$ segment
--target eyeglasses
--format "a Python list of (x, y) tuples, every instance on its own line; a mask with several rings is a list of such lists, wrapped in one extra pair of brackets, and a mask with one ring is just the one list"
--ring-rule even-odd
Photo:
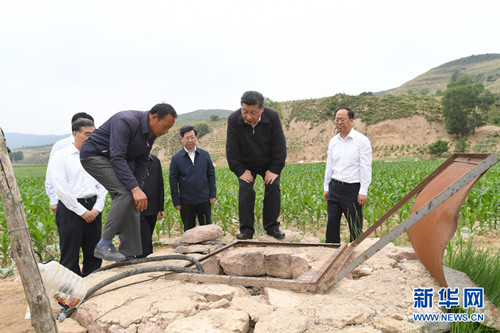
[(343, 118), (339, 118), (337, 119), (336, 117), (334, 121), (337, 123), (343, 123), (347, 121), (348, 120)]
[(190, 136), (188, 137), (186, 136), (181, 139), (183, 140), (190, 141), (194, 141), (196, 138), (196, 136)]

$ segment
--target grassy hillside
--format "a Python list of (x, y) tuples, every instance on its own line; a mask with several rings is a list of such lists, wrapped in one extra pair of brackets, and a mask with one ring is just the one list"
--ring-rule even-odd
[(18, 164), (41, 165), (47, 165), (52, 145), (44, 145), (46, 146), (31, 147), (15, 149), (12, 149), (13, 152), (18, 151), (22, 151), (24, 156), (23, 160), (15, 163)]
[(333, 112), (342, 107), (348, 107), (356, 111), (356, 118), (360, 119), (368, 125), (374, 124), (385, 120), (409, 117), (415, 115), (422, 115), (429, 121), (441, 121), (441, 104), (435, 97), (429, 96), (418, 96), (414, 95), (408, 96), (352, 96), (343, 94), (339, 94), (334, 96), (318, 99), (314, 99), (286, 102), (281, 103), (286, 125), (293, 119), (300, 121), (310, 121), (314, 123), (320, 123), (327, 119), (331, 119)]
[(208, 109), (204, 110), (198, 110), (183, 114), (179, 114), (177, 120), (182, 122), (205, 121), (206, 121), (210, 120), (212, 115), (215, 115), (221, 118), (227, 117), (232, 112), (231, 110), (217, 109)]
[(413, 94), (425, 94), (434, 95), (439, 91), (444, 91), (447, 85), (451, 80), (452, 76), (457, 69), (460, 73), (469, 75), (494, 93), (500, 94), (500, 54), (485, 54), (483, 55), (474, 55), (449, 62), (432, 69), (425, 73), (409, 81), (398, 87), (384, 92), (385, 95), (390, 94), (394, 95)]

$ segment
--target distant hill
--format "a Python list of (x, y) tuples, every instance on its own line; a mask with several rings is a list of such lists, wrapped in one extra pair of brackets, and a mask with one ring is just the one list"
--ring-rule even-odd
[(64, 135), (43, 135), (25, 134), (10, 132), (6, 132), (5, 137), (7, 145), (10, 149), (16, 149), (28, 147), (42, 146), (51, 145), (57, 141), (70, 135), (69, 133)]
[[(487, 54), (463, 58), (446, 63), (425, 73), (397, 88), (382, 92), (354, 96), (343, 94), (314, 99), (274, 102), (271, 106), (280, 113), (287, 143), (288, 162), (324, 160), (329, 139), (336, 133), (332, 112), (341, 107), (349, 107), (356, 111), (355, 128), (369, 137), (371, 141), (375, 158), (386, 158), (406, 156), (425, 156), (428, 151), (428, 145), (440, 139), (452, 142), (456, 139), (445, 132), (442, 114), (441, 97), (435, 95), (438, 90), (445, 90), (455, 71), (470, 75), (499, 97), (500, 93), (500, 54)], [(225, 152), (227, 117), (232, 111), (219, 109), (209, 109), (180, 114), (172, 131), (156, 140), (153, 151), (164, 164), (168, 163), (172, 155), (182, 147), (178, 130), (183, 124), (189, 123), (196, 126), (206, 122), (209, 128), (209, 133), (199, 139), (199, 145), (210, 152), (213, 161), (218, 164), (226, 163)], [(490, 122), (489, 126), (480, 127), (475, 134), (467, 137), (470, 152), (479, 152), (483, 151), (500, 152), (500, 127)], [(25, 159), (21, 162), (26, 164), (46, 163), (50, 147), (24, 150)], [(7, 143), (12, 150), (19, 146), (10, 132), (6, 133)], [(42, 145), (41, 138), (50, 136), (32, 136), (37, 145)], [(53, 136), (52, 143), (63, 136)], [(209, 119), (213, 115), (219, 116), (217, 120)], [(34, 145), (25, 141), (21, 146)]]
[[(69, 133), (64, 135), (43, 135), (25, 134), (10, 132), (6, 132), (5, 135), (7, 146), (11, 149), (16, 149), (30, 147), (36, 147), (50, 145), (61, 139), (70, 135)], [(221, 119), (227, 117), (233, 110), (215, 109), (207, 109), (205, 110), (198, 110), (183, 114), (178, 115), (177, 122), (186, 122), (205, 121), (210, 120), (211, 115), (217, 115)]]
[(177, 120), (177, 121), (182, 122), (199, 121), (210, 120), (211, 115), (216, 115), (220, 118), (224, 118), (228, 116), (229, 116), (230, 113), (234, 111), (235, 110), (213, 109), (205, 109), (203, 110), (198, 110), (183, 114), (179, 114)]
[(477, 82), (482, 84), (493, 93), (500, 94), (500, 54), (485, 54), (481, 55), (474, 55), (449, 62), (432, 69), (405, 83), (399, 87), (382, 92), (385, 96), (386, 94), (397, 95), (410, 95), (414, 94), (433, 95), (437, 92), (446, 90), (447, 84), (451, 82), (452, 76), (456, 70), (463, 74), (470, 75)]

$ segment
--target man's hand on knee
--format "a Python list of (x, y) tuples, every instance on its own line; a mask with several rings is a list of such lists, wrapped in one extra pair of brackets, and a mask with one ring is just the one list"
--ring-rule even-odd
[(245, 172), (238, 178), (247, 183), (251, 183), (255, 180), (254, 179), (250, 170), (245, 170)]
[(273, 183), (276, 179), (278, 176), (279, 175), (272, 172), (269, 170), (267, 170), (265, 174), (264, 180), (265, 184), (270, 185), (268, 184), (273, 184)]
[(137, 210), (142, 211), (147, 209), (147, 203), (148, 205), (147, 197), (143, 191), (138, 187), (136, 187), (131, 190)]

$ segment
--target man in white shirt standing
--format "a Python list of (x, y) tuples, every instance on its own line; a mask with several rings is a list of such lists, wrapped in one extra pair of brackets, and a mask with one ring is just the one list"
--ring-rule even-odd
[(342, 108), (336, 111), (335, 118), (336, 127), (339, 133), (331, 139), (328, 147), (324, 183), (324, 193), (323, 197), (327, 202), (328, 219), (326, 233), (326, 243), (340, 243), (340, 222), (343, 213), (348, 221), (351, 243), (362, 234), (363, 219), (362, 205), (366, 203), (368, 188), (371, 182), (372, 165), (372, 148), (368, 138), (352, 128), (354, 120), (354, 112), (347, 108)]
[[(77, 274), (83, 276), (87, 276), (101, 266), (102, 260), (94, 256), (94, 250), (101, 236), (102, 221), (101, 212), (104, 207), (107, 190), (84, 170), (80, 161), (80, 149), (83, 143), (95, 129), (94, 124), (90, 119), (80, 118), (72, 123), (72, 134), (74, 138), (74, 143), (54, 153), (48, 167), (51, 172), (53, 186), (58, 199), (56, 214), (56, 221), (59, 235), (61, 256), (60, 263)], [(79, 252), (81, 247), (83, 255), (83, 266), (81, 271), (79, 264)]]
[[(52, 179), (49, 168), (47, 168), (46, 175), (45, 184), (45, 188), (47, 195), (49, 197), (51, 212), (56, 213), (57, 204), (58, 200), (52, 183)], [(49, 158), (49, 164), (54, 153), (64, 148), (73, 144), (74, 140), (74, 136), (70, 134), (70, 136), (62, 139), (56, 142), (52, 147)], [(93, 123), (94, 121), (92, 116), (84, 112), (80, 112), (75, 114), (74, 114), (71, 120), (71, 124), (78, 119), (81, 118), (90, 119)]]

